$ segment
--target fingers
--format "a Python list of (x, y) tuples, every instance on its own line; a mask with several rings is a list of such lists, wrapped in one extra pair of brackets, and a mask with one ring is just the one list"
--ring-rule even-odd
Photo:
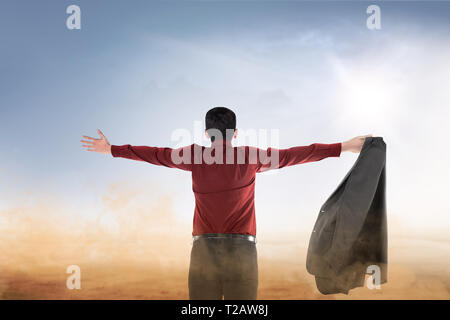
[(87, 145), (83, 144), (82, 147), (86, 149), (96, 149), (94, 145)]
[(99, 135), (103, 138), (105, 138), (104, 134), (102, 133), (100, 129), (97, 130)]
[(363, 140), (369, 137), (372, 137), (372, 134), (368, 134), (366, 135), (359, 136), (356, 138)]
[(89, 139), (95, 141), (100, 139), (93, 138), (88, 136), (85, 136), (83, 135), (84, 138)]
[(97, 149), (98, 145), (97, 147), (98, 142), (102, 140), (104, 137), (103, 133), (99, 130), (98, 131), (98, 132), (102, 138), (101, 139), (97, 139), (92, 137), (83, 135), (82, 137), (88, 140), (80, 140), (81, 143), (82, 141), (82, 146), (86, 151), (93, 152), (98, 152)]

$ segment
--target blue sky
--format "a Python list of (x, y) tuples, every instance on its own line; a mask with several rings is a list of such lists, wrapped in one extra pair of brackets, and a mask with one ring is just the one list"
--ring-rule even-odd
[[(220, 105), (231, 107), (238, 114), (238, 127), (244, 129), (280, 129), (280, 147), (309, 144), (314, 142), (331, 143), (368, 133), (385, 137), (388, 147), (388, 203), (394, 220), (416, 227), (442, 228), (450, 226), (446, 201), (450, 171), (447, 166), (450, 155), (445, 145), (449, 117), (450, 49), (450, 2), (416, 1), (365, 2), (190, 1), (2, 1), (0, 16), (0, 146), (0, 208), (12, 206), (30, 196), (62, 198), (68, 205), (81, 208), (85, 215), (95, 215), (102, 194), (111, 183), (123, 181), (147, 183), (158, 186), (158, 191), (173, 196), (175, 213), (189, 222), (194, 212), (189, 173), (83, 152), (79, 142), (81, 134), (94, 135), (99, 127), (113, 144), (176, 146), (170, 137), (174, 130), (181, 128), (192, 130), (194, 121), (201, 121), (209, 108)], [(285, 228), (287, 220), (273, 219), (274, 211), (292, 221), (291, 227), (310, 229), (320, 206), (337, 185), (356, 159), (356, 155), (344, 155), (339, 159), (327, 159), (319, 163), (300, 166), (257, 178), (257, 219), (264, 231), (270, 224)], [(67, 30), (65, 8), (71, 4), (79, 4), (82, 14), (82, 30)], [(366, 29), (366, 7), (373, 2), (381, 6), (382, 30)], [(430, 221), (424, 211), (436, 218)]]

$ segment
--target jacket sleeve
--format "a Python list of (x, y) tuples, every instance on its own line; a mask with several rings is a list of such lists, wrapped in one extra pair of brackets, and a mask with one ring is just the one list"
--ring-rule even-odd
[(274, 169), (310, 162), (318, 161), (328, 157), (339, 157), (341, 153), (342, 143), (326, 144), (315, 143), (308, 146), (299, 146), (286, 149), (277, 149), (269, 148), (266, 150), (259, 150), (257, 168), (257, 172), (261, 172)]
[(111, 145), (111, 153), (113, 157), (119, 157), (139, 161), (144, 161), (155, 165), (164, 166), (172, 168), (176, 168), (188, 171), (192, 171), (192, 145), (176, 149), (164, 147), (134, 146), (128, 144), (120, 146), (116, 145)]

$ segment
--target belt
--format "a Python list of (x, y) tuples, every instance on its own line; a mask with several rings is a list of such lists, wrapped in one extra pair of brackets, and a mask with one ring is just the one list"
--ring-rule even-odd
[(256, 243), (256, 237), (252, 235), (244, 234), (234, 234), (216, 233), (206, 233), (208, 234), (204, 234), (193, 236), (193, 241), (195, 241), (201, 238), (236, 238), (250, 241)]

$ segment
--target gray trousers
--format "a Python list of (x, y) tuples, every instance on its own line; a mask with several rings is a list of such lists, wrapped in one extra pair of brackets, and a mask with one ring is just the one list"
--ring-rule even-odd
[(257, 299), (258, 277), (257, 252), (255, 243), (244, 239), (236, 238), (201, 238), (194, 241), (191, 252), (190, 264), (188, 281), (189, 291), (189, 296), (191, 300), (214, 300), (218, 299), (239, 300), (253, 300)]

